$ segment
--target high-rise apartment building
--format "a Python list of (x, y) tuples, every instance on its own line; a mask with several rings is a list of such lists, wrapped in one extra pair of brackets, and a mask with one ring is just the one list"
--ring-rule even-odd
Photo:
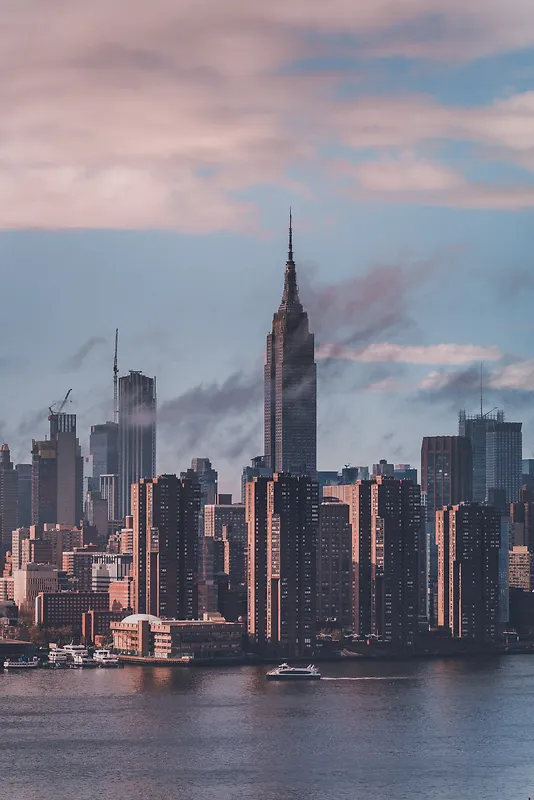
[(426, 582), (425, 593), (427, 597), (427, 614), (431, 624), (435, 624), (437, 616), (438, 568), (436, 529), (436, 511), (448, 505), (471, 501), (473, 492), (473, 459), (471, 438), (465, 436), (434, 436), (423, 438), (421, 452), (421, 487), (426, 499), (426, 514), (425, 518), (426, 544), (425, 548), (426, 564), (420, 578)]
[(323, 491), (323, 499), (337, 498), (340, 502), (347, 505), (349, 509), (349, 522), (352, 534), (352, 597), (353, 601), (352, 624), (354, 632), (364, 637), (371, 633), (371, 490), (374, 480), (360, 480), (353, 484), (344, 484), (336, 486), (324, 486)]
[(372, 465), (372, 477), (374, 478), (378, 476), (388, 476), (393, 477), (395, 468), (392, 463), (388, 463), (386, 459), (381, 459), (379, 462)]
[(204, 509), (204, 535), (219, 541), (223, 540), (223, 529), (226, 528), (228, 538), (245, 544), (247, 541), (247, 529), (245, 511), (245, 505), (241, 504), (215, 504), (213, 505), (206, 505)]
[(292, 244), (292, 230), (290, 221), (288, 258), (286, 265), (284, 289), (281, 304), (273, 319), (272, 330), (267, 337), (265, 372), (265, 405), (264, 412), (266, 464), (275, 472), (316, 476), (317, 426), (317, 383), (314, 350), (314, 337), (309, 330), (308, 316), (300, 303)]
[(409, 480), (416, 484), (418, 483), (418, 471), (409, 464), (403, 463), (405, 464), (396, 464), (394, 470), (394, 477), (400, 480)]
[(327, 626), (333, 622), (343, 630), (348, 629), (352, 631), (352, 588), (353, 580), (352, 557), (352, 529), (349, 519), (349, 506), (334, 498), (324, 498), (319, 507), (319, 528), (317, 548), (317, 621)]
[(18, 475), (18, 527), (28, 527), (32, 524), (31, 509), (32, 487), (32, 464), (17, 464), (15, 468)]
[(9, 447), (5, 442), (0, 449), (0, 546), (1, 554), (4, 555), (11, 547), (11, 539), (12, 531), (16, 529), (18, 524), (18, 473), (14, 468), (11, 458)]
[(488, 424), (486, 434), (486, 495), (492, 490), (502, 491), (505, 495), (505, 504), (518, 502), (522, 478), (522, 423), (492, 420)]
[(142, 479), (132, 487), (133, 545), (133, 574), (135, 586), (135, 601), (134, 606), (136, 613), (149, 613), (161, 618), (196, 619), (198, 614), (198, 593), (197, 588), (198, 566), (198, 520), (200, 509), (200, 486), (195, 481), (173, 475), (162, 475), (151, 479)]
[(119, 474), (119, 513), (121, 519), (130, 514), (131, 486), (139, 482), (140, 478), (152, 478), (156, 471), (156, 379), (144, 376), (141, 372), (131, 370), (128, 375), (119, 378), (119, 416), (118, 439), (119, 456), (118, 460)]
[(315, 646), (316, 606), (316, 543), (318, 527), (318, 484), (309, 477), (275, 473), (272, 480), (257, 478), (247, 486), (247, 516), (249, 528), (249, 633), (261, 648), (267, 644), (272, 651), (288, 657), (305, 657), (313, 652)]
[(371, 632), (379, 638), (397, 648), (414, 647), (417, 638), (419, 601), (418, 583), (419, 579), (419, 550), (421, 539), (421, 510), (420, 487), (408, 481), (401, 481), (388, 476), (377, 476), (371, 486)]
[(497, 509), (476, 503), (466, 503), (451, 506), (438, 512), (438, 531), (442, 531), (439, 541), (440, 583), (438, 594), (440, 601), (440, 621), (451, 630), (453, 637), (468, 639), (480, 644), (495, 642), (498, 634), (499, 620), (499, 586), (501, 527), (501, 515)]
[(267, 637), (266, 599), (267, 595), (267, 506), (268, 488), (271, 481), (270, 477), (255, 477), (246, 486), (246, 515), (248, 538), (247, 558), (248, 564), (248, 578), (247, 582), (248, 598), (247, 606), (248, 610), (248, 635), (260, 648), (266, 643)]

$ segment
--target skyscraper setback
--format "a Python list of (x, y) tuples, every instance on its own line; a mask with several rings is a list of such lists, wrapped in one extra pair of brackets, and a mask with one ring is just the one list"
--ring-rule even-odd
[(119, 452), (119, 514), (122, 519), (130, 513), (130, 486), (143, 478), (154, 477), (156, 469), (156, 379), (147, 377), (140, 372), (130, 370), (129, 375), (119, 378), (119, 428), (118, 432)]
[(314, 356), (314, 337), (309, 330), (308, 316), (300, 303), (292, 243), (292, 226), (290, 217), (288, 258), (286, 265), (284, 288), (281, 304), (273, 319), (272, 331), (267, 336), (265, 375), (265, 407), (264, 412), (266, 465), (276, 472), (316, 475), (316, 441), (317, 393), (316, 366)]

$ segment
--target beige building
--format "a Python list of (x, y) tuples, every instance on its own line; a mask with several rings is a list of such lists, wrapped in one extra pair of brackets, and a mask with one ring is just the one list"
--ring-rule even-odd
[(58, 571), (54, 566), (47, 564), (28, 563), (25, 568), (15, 571), (13, 579), (14, 581), (14, 594), (13, 598), (17, 606), (29, 608), (33, 609), (36, 596), (42, 592), (54, 592), (58, 591)]
[(532, 555), (529, 551), (527, 546), (514, 546), (509, 553), (509, 588), (523, 589), (527, 591), (531, 591), (533, 587), (532, 573), (534, 564), (533, 563)]
[(219, 658), (238, 657), (242, 655), (242, 643), (244, 631), (244, 624), (227, 621), (219, 614), (207, 615), (201, 620), (162, 620), (150, 614), (136, 614), (127, 617), (120, 622), (112, 622), (110, 626), (113, 634), (114, 650), (127, 654), (151, 656), (160, 659), (185, 658), (214, 659)]
[(14, 578), (10, 577), (2, 577), (0, 580), (0, 602), (4, 602), (9, 600), (13, 600), (14, 596)]

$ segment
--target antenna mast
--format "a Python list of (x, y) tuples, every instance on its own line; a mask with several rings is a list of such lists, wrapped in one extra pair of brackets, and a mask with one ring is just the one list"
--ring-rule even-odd
[(114, 360), (113, 373), (114, 395), (114, 422), (118, 423), (119, 410), (118, 407), (118, 327), (115, 333), (115, 343)]
[(483, 416), (483, 362), (481, 362), (480, 365), (480, 414), (482, 418)]

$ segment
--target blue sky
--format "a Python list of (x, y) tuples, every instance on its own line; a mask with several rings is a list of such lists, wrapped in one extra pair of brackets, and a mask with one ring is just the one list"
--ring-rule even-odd
[(319, 353), (319, 464), (324, 470), (385, 459), (418, 464), (422, 435), (455, 433), (458, 408), (477, 409), (477, 365), (484, 360), (486, 408), (503, 406), (509, 419), (523, 420), (525, 458), (534, 454), (534, 400), (532, 236), (534, 197), (534, 5), (524, 1), (413, 0), (409, 3), (296, 0), (258, 4), (219, 0), (80, 2), (24, 0), (16, 5), (0, 3), (3, 36), (0, 135), (0, 287), (4, 336), (0, 348), (0, 437), (9, 442), (17, 460), (28, 460), (31, 438), (45, 434), (47, 407), (71, 389), (83, 441), (91, 425), (111, 416), (113, 329), (120, 328), (120, 367), (157, 375), (160, 412), (158, 467), (162, 472), (183, 470), (193, 456), (209, 456), (220, 473), (222, 489), (236, 490), (241, 466), (262, 450), (261, 374), (266, 336), (282, 292), (288, 206), (293, 205), (297, 271)]

